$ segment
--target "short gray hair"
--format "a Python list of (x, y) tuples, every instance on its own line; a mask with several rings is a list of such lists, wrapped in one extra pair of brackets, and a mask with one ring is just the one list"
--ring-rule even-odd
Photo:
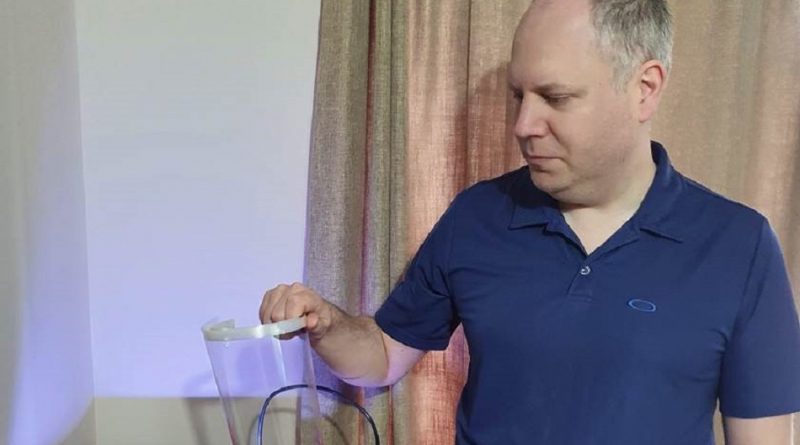
[(600, 48), (609, 58), (613, 68), (615, 86), (622, 89), (638, 65), (649, 60), (658, 60), (663, 64), (667, 72), (671, 70), (673, 37), (672, 18), (666, 0), (590, 0), (592, 8), (592, 20)]

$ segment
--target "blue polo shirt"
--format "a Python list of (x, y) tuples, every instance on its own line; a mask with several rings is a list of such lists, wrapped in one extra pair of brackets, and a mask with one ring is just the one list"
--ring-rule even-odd
[(459, 194), (423, 243), (403, 279), (376, 314), (377, 324), (394, 339), (420, 350), (443, 350), (455, 328), (462, 323), (470, 352), (469, 374), (457, 410), (457, 444), (606, 445), (713, 445), (712, 416), (718, 399), (723, 415), (744, 418), (766, 417), (800, 411), (800, 328), (782, 255), (775, 235), (765, 218), (753, 210), (715, 194), (673, 170), (663, 146), (651, 144), (658, 172), (639, 210), (606, 243), (588, 256), (551, 197), (535, 188), (526, 167), (476, 185)]

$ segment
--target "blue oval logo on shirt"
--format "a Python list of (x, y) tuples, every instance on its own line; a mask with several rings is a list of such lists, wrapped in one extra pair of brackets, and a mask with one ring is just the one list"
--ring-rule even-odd
[(632, 299), (627, 302), (628, 306), (636, 310), (644, 312), (655, 312), (657, 308), (654, 303), (646, 300), (638, 299)]

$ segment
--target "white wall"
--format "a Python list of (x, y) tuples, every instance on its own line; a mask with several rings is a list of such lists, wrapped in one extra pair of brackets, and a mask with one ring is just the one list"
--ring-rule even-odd
[[(95, 388), (99, 403), (97, 413), (98, 443), (126, 443), (126, 433), (111, 425), (115, 415), (146, 409), (139, 398), (152, 398), (154, 404), (176, 404), (159, 398), (213, 396), (217, 395), (199, 326), (213, 317), (232, 317), (244, 324), (256, 324), (258, 304), (265, 289), (283, 281), (301, 280), (304, 246), (306, 188), (320, 0), (285, 1), (263, 0), (76, 0), (82, 115)], [(144, 427), (131, 421), (123, 428), (156, 431), (166, 425)]]
[(0, 213), (0, 299), (0, 442), (15, 445), (32, 445), (68, 442), (86, 444), (95, 443), (91, 426), (92, 372), (84, 210), (84, 198), (80, 136), (78, 76), (73, 4), (71, 0), (0, 0)]
[[(0, 0), (0, 442), (14, 445), (114, 443), (224, 443), (226, 436), (199, 327), (213, 316), (232, 317), (254, 324), (262, 290), (282, 281), (300, 280), (302, 271), (308, 151), (320, 1), (225, 0), (74, 0), (44, 0)], [(91, 410), (93, 393), (97, 395), (96, 413)]]

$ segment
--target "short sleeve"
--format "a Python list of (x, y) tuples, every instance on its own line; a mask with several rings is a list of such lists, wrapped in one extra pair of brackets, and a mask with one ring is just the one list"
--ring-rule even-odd
[(379, 327), (392, 338), (410, 347), (421, 350), (443, 350), (448, 346), (450, 337), (460, 322), (455, 312), (448, 282), (448, 267), (452, 244), (456, 209), (460, 200), (456, 198), (428, 235), (409, 265), (403, 279), (393, 290), (374, 316)]
[(744, 295), (734, 329), (723, 358), (719, 391), (720, 409), (722, 415), (741, 418), (753, 418), (780, 415), (800, 411), (800, 326), (783, 257), (776, 236), (765, 219), (762, 224), (760, 236), (746, 283)]

